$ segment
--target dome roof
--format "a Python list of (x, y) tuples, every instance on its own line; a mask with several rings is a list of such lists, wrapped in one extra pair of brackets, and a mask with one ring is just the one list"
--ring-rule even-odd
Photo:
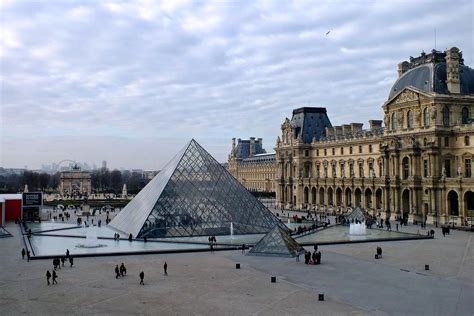
[[(423, 64), (409, 70), (400, 77), (397, 80), (390, 90), (389, 96), (389, 100), (393, 98), (396, 94), (405, 88), (411, 86), (426, 92), (433, 92), (441, 94), (447, 94), (449, 93), (446, 82), (447, 78), (446, 71), (446, 65), (445, 61), (440, 63), (431, 63)], [(460, 94), (474, 94), (474, 70), (464, 65), (460, 65), (459, 75), (460, 77)]]

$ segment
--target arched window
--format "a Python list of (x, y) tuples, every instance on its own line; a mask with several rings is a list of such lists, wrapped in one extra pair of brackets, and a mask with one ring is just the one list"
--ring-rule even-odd
[(403, 172), (403, 179), (407, 179), (409, 176), (409, 158), (407, 157), (405, 157), (402, 162)]
[(449, 126), (450, 122), (450, 114), (448, 106), (445, 106), (442, 111), (443, 125), (444, 126)]
[(397, 126), (397, 122), (396, 113), (392, 113), (391, 118), (391, 128), (392, 130), (396, 130)]
[(467, 107), (463, 107), (461, 115), (461, 118), (462, 124), (468, 124), (469, 122), (469, 108)]
[(430, 123), (430, 115), (428, 107), (427, 109), (426, 107), (423, 111), (423, 119), (424, 125), (425, 127), (429, 127)]
[(413, 128), (413, 113), (412, 111), (408, 111), (407, 116), (407, 128)]

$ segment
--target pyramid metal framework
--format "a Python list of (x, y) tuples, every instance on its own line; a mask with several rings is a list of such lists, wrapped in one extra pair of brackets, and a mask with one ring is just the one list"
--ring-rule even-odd
[(287, 231), (283, 229), (279, 226), (275, 226), (272, 230), (263, 237), (248, 253), (248, 255), (265, 256), (271, 256), (292, 257), (296, 256), (296, 253), (300, 253), (305, 250), (291, 237)]
[(349, 215), (345, 216), (346, 220), (352, 221), (353, 220), (357, 220), (361, 222), (364, 222), (369, 216), (367, 212), (362, 209), (358, 207), (354, 209), (353, 210)]
[(182, 237), (214, 235), (230, 235), (230, 227), (232, 222), (233, 234), (250, 234), (267, 233), (276, 225), (282, 225), (278, 218), (274, 215), (236, 180), (230, 173), (193, 139), (163, 168), (111, 222), (111, 226), (127, 235), (131, 233), (133, 237), (142, 238)]

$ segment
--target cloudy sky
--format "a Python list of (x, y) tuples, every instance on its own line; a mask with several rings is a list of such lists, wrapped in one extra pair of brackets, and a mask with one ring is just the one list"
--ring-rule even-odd
[(112, 168), (160, 169), (190, 138), (195, 138), (220, 161), (226, 161), (232, 138), (262, 137), (267, 151), (272, 151), (284, 119), (291, 116), (292, 109), (303, 106), (326, 106), (333, 125), (351, 122), (363, 122), (384, 117), (381, 108), (396, 77), (397, 63), (434, 48), (436, 31), (436, 47), (439, 51), (456, 45), (463, 51), (466, 65), (473, 66), (473, 1), (265, 1), (261, 2), (245, 1), (135, 1), (0, 1), (1, 34), (0, 39), (1, 85), (0, 166), (38, 168), (42, 164), (68, 159), (98, 164), (105, 159)]

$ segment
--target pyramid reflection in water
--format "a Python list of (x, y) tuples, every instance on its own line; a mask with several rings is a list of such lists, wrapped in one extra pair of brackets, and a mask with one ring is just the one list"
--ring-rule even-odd
[(218, 162), (193, 139), (160, 171), (160, 173), (148, 183), (137, 195), (114, 219), (109, 225), (127, 234), (131, 233), (134, 237), (143, 238), (174, 237), (181, 236), (230, 235), (230, 224), (233, 224), (234, 234), (250, 234), (267, 233), (276, 225), (282, 226), (281, 222), (260, 202), (249, 192)]

